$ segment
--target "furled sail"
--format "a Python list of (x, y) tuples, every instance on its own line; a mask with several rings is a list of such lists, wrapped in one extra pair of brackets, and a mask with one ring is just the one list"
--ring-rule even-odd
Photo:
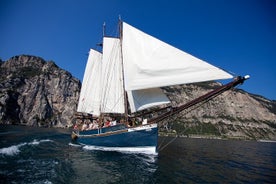
[(147, 89), (138, 90), (128, 91), (127, 93), (128, 95), (128, 99), (130, 107), (132, 113), (138, 111), (139, 111), (156, 106), (158, 106), (164, 104), (170, 103), (170, 101), (160, 88), (151, 88)]
[(82, 84), (77, 111), (80, 112), (87, 113), (95, 115), (99, 115), (100, 113), (99, 108), (100, 110), (100, 102), (101, 96), (100, 98), (101, 92), (101, 70), (102, 54), (99, 52), (92, 49), (90, 49), (89, 56), (87, 62)]
[(122, 46), (124, 69), (125, 87), (127, 91), (151, 88), (181, 84), (191, 83), (214, 80), (233, 78), (233, 76), (222, 70), (199, 59), (174, 47), (151, 36), (123, 22), (123, 35)]
[(102, 72), (102, 85), (101, 83), (102, 88), (101, 111), (101, 112), (106, 113), (125, 113), (124, 98), (123, 79), (122, 64), (121, 47), (120, 40), (117, 38), (104, 37), (103, 46)]

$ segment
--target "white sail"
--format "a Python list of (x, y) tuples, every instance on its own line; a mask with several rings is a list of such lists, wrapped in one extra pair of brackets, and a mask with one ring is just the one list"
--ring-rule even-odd
[(99, 107), (100, 109), (101, 96), (100, 98), (101, 90), (101, 66), (102, 54), (99, 52), (92, 49), (90, 49), (89, 56), (87, 62), (85, 71), (82, 84), (77, 111), (91, 114), (95, 115), (99, 115), (100, 114)]
[(120, 40), (117, 38), (104, 37), (103, 46), (102, 72), (102, 78), (103, 80), (101, 85), (102, 89), (101, 112), (106, 113), (124, 113), (125, 111), (124, 100), (123, 77), (122, 66), (121, 47)]
[(151, 89), (146, 89), (130, 91), (127, 92), (128, 96), (128, 99), (130, 107), (132, 113), (138, 111), (139, 111), (156, 106), (158, 106), (164, 104), (170, 103), (170, 101), (160, 88), (149, 88)]
[(125, 87), (127, 91), (132, 90), (144, 89), (181, 84), (191, 83), (214, 80), (233, 78), (233, 76), (224, 71), (201, 60), (170, 45), (155, 38), (123, 22), (123, 37), (122, 46), (124, 69)]
[[(165, 86), (214, 80), (231, 78), (233, 76), (224, 71), (201, 60), (151, 36), (123, 22), (123, 35), (122, 44), (120, 39), (116, 38), (105, 37), (103, 43), (103, 56), (98, 52), (91, 49), (86, 68), (77, 111), (82, 112), (91, 113), (95, 115), (102, 113), (125, 113), (124, 96), (124, 91), (127, 91), (130, 108), (132, 113), (138, 111), (155, 106), (165, 104), (170, 102), (166, 96), (159, 87)], [(124, 69), (124, 84), (122, 70)]]

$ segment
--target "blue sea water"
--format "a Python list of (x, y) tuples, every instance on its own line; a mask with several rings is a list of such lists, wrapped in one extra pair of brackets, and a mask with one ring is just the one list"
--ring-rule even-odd
[[(170, 144), (162, 149), (157, 155), (122, 152), (96, 150), (81, 146), (71, 143), (69, 130), (59, 129), (34, 128), (19, 126), (8, 126), (0, 125), (0, 183), (35, 183), (39, 184), (64, 183), (95, 183), (99, 184), (104, 183), (168, 183), (276, 183), (276, 143), (272, 142), (241, 141), (227, 140), (215, 140), (199, 139), (177, 138)], [(159, 145), (164, 146), (174, 138), (163, 137), (159, 137)]]

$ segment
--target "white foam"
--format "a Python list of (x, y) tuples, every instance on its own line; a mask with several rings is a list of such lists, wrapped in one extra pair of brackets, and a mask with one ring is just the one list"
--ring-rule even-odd
[(70, 141), (69, 146), (77, 147), (81, 147), (81, 145), (72, 143)]
[(52, 184), (52, 182), (48, 180), (47, 180), (42, 183), (46, 184)]
[(151, 148), (150, 146), (144, 147), (108, 147), (94, 146), (90, 146), (86, 145), (82, 148), (88, 150), (93, 150), (110, 151), (115, 151), (127, 153), (140, 153), (152, 155), (157, 155), (158, 153), (156, 151), (156, 147), (152, 146)]
[(268, 140), (260, 139), (262, 140), (258, 140), (258, 142), (263, 142), (272, 143), (276, 143), (276, 141), (274, 140)]
[(47, 139), (43, 140), (39, 140), (39, 141), (35, 139), (31, 142), (27, 144), (30, 145), (39, 145), (40, 143), (47, 142), (52, 142), (52, 140)]
[(39, 145), (40, 143), (47, 142), (51, 142), (51, 140), (47, 139), (43, 140), (39, 140), (41, 141), (33, 140), (32, 142), (26, 143), (21, 143), (17, 145), (13, 145), (9, 147), (3, 148), (0, 149), (0, 154), (6, 155), (8, 156), (12, 156), (16, 155), (20, 153), (20, 149), (22, 146), (29, 145)]
[(9, 156), (17, 155), (20, 151), (19, 148), (27, 144), (28, 143), (23, 143), (21, 144), (15, 145), (5, 148), (1, 148), (0, 150), (0, 154), (3, 154)]

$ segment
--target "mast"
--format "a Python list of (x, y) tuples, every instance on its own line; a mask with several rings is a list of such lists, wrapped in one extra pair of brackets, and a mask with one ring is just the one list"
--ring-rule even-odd
[(102, 33), (104, 38), (105, 34), (106, 23), (104, 21), (103, 26), (103, 32)]
[[(100, 128), (104, 120), (103, 113), (101, 111), (102, 111), (101, 108), (102, 110), (102, 105), (100, 105), (100, 113), (98, 124), (98, 125)], [(102, 30), (103, 28), (102, 33), (102, 43), (101, 46), (103, 50), (103, 45), (105, 34), (106, 23), (104, 21), (103, 25)]]
[[(103, 25), (102, 30), (103, 28), (102, 33), (102, 38), (106, 37), (105, 36), (105, 29), (106, 25), (104, 21)], [(96, 44), (96, 46), (103, 47), (103, 38), (101, 42)]]
[(120, 42), (121, 56), (122, 72), (123, 85), (124, 93), (124, 102), (125, 110), (124, 115), (126, 123), (128, 120), (128, 108), (127, 93), (125, 89), (124, 74), (123, 56), (122, 45), (123, 33), (123, 29), (122, 31), (123, 27), (121, 26), (123, 26), (121, 18), (121, 16), (119, 16), (119, 36)]

